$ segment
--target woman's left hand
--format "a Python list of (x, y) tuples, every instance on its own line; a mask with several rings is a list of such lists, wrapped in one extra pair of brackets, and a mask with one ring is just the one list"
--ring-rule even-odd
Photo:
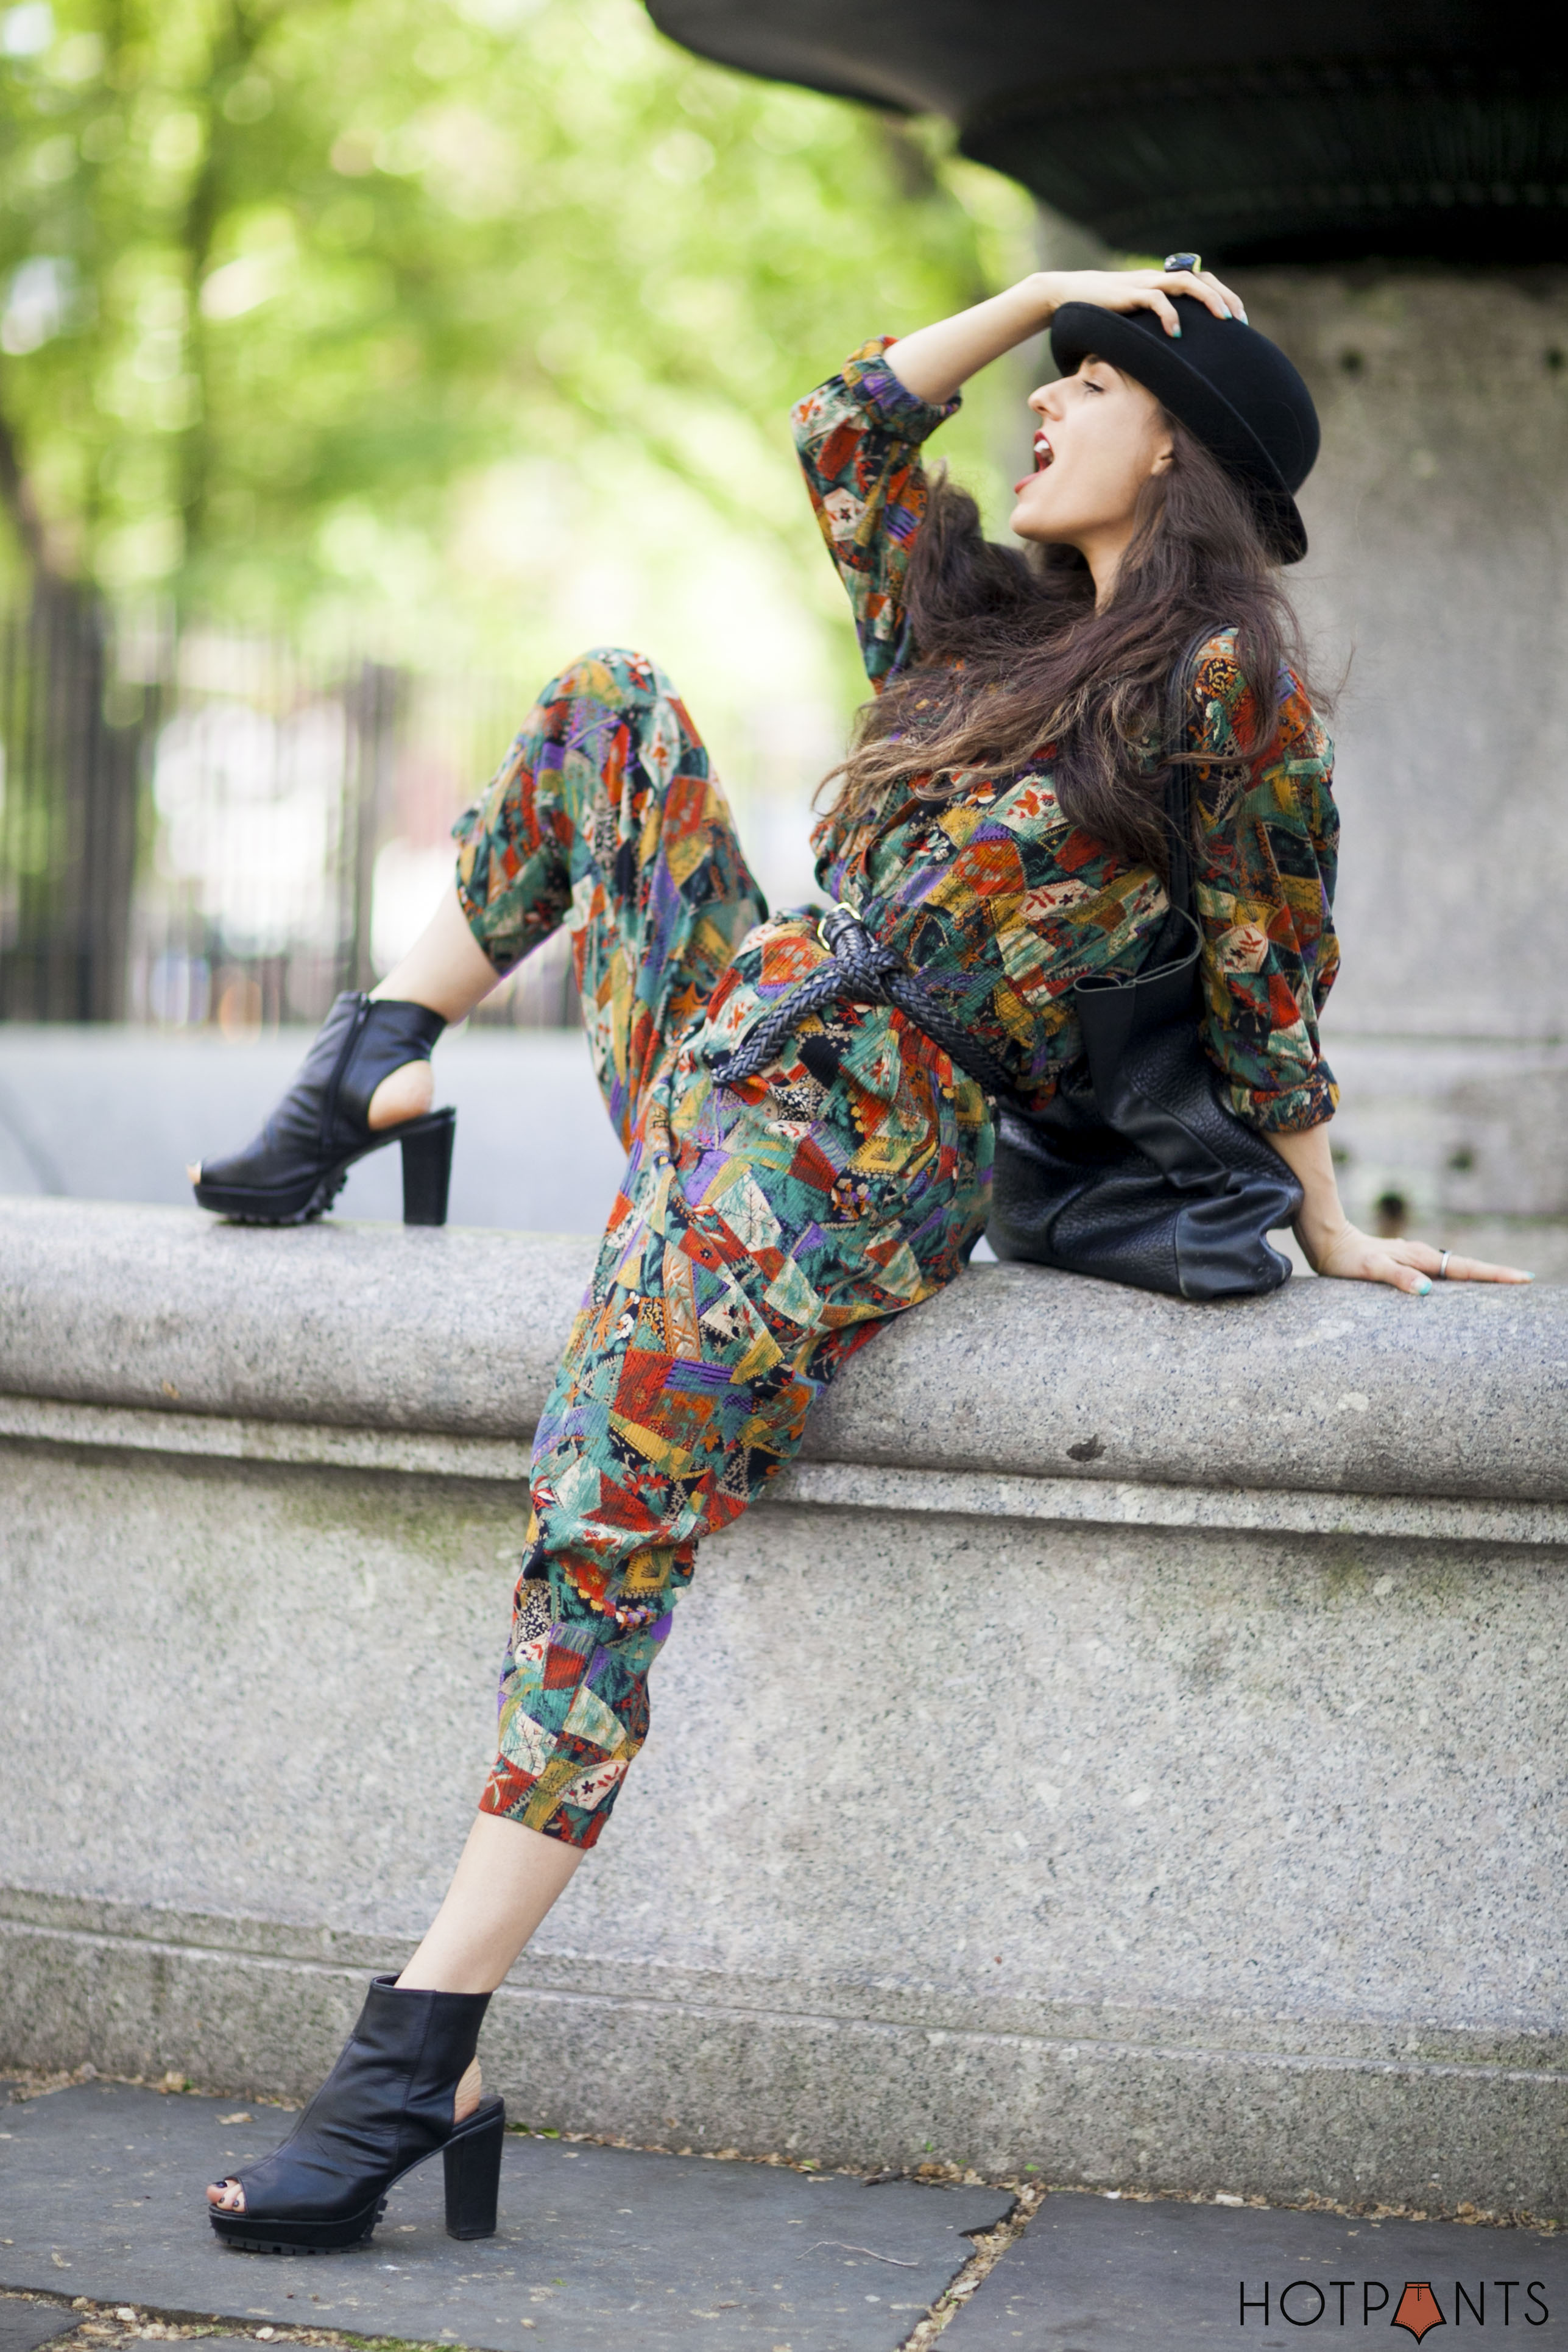
[(1441, 1251), (1428, 1243), (1407, 1237), (1383, 1239), (1369, 1235), (1344, 1220), (1330, 1235), (1310, 1236), (1298, 1228), (1298, 1236), (1313, 1269), (1319, 1276), (1384, 1283), (1415, 1295), (1428, 1295), (1436, 1279), (1510, 1284), (1529, 1283), (1534, 1276), (1520, 1269)]
[(1302, 1202), (1295, 1222), (1295, 1234), (1314, 1273), (1326, 1277), (1378, 1282), (1414, 1295), (1429, 1295), (1436, 1279), (1514, 1284), (1530, 1283), (1534, 1277), (1525, 1271), (1441, 1251), (1424, 1241), (1403, 1237), (1383, 1239), (1367, 1234), (1350, 1223), (1341, 1204), (1329, 1138), (1329, 1121), (1301, 1131), (1266, 1132), (1266, 1139), (1294, 1171), (1302, 1188)]
[(1173, 298), (1179, 295), (1199, 299), (1217, 317), (1247, 320), (1243, 299), (1210, 271), (1194, 272), (1148, 268), (1120, 271), (1039, 271), (956, 316), (916, 330), (889, 345), (885, 359), (889, 369), (918, 398), (940, 407), (978, 370), (1043, 331), (1064, 302), (1081, 301), (1122, 313), (1146, 310), (1158, 319), (1166, 334), (1179, 337), (1182, 326)]
[(1168, 336), (1178, 337), (1183, 330), (1172, 298), (1180, 295), (1203, 302), (1217, 318), (1247, 321), (1243, 299), (1210, 271), (1177, 272), (1147, 268), (1109, 272), (1098, 271), (1041, 273), (1037, 281), (1045, 295), (1047, 319), (1065, 303), (1075, 300), (1123, 314), (1143, 308), (1157, 317)]

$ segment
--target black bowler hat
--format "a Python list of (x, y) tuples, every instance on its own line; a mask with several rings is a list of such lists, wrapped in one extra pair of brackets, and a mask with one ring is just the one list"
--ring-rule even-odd
[(1083, 357), (1092, 353), (1143, 383), (1247, 491), (1270, 551), (1283, 562), (1297, 562), (1307, 551), (1306, 531), (1293, 495), (1312, 469), (1321, 442), (1319, 422), (1309, 390), (1294, 365), (1270, 340), (1237, 319), (1220, 319), (1194, 296), (1172, 296), (1184, 331), (1179, 340), (1169, 335), (1156, 314), (1145, 309), (1124, 314), (1083, 302), (1066, 302), (1054, 316), (1050, 337), (1053, 356), (1064, 374), (1075, 373)]

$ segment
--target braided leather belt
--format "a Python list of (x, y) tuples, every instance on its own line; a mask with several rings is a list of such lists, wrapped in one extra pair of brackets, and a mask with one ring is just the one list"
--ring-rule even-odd
[(806, 1017), (833, 1003), (883, 1004), (899, 1012), (993, 1097), (1025, 1108), (1002, 1065), (986, 1045), (954, 1021), (920, 974), (908, 966), (895, 950), (879, 942), (852, 910), (837, 904), (818, 917), (819, 936), (831, 952), (829, 960), (801, 982), (757, 1023), (738, 1050), (710, 1054), (710, 1064), (720, 1083), (727, 1086), (758, 1076), (775, 1062), (782, 1047)]

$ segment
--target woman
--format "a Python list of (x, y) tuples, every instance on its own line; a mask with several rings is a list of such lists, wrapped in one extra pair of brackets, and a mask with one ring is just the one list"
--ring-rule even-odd
[[(647, 1680), (702, 1535), (732, 1520), (797, 1447), (813, 1398), (884, 1318), (933, 1297), (964, 1265), (985, 1223), (993, 1125), (984, 1093), (921, 1030), (885, 1007), (834, 1003), (781, 1031), (759, 1075), (742, 1076), (745, 1039), (829, 955), (811, 909), (767, 920), (700, 742), (664, 677), (640, 656), (592, 653), (546, 689), (489, 790), (460, 821), (457, 889), (372, 999), (341, 998), (289, 1098), (247, 1153), (193, 1171), (204, 1206), (277, 1219), (315, 1213), (357, 1153), (397, 1134), (429, 1135), (430, 1045), (563, 920), (572, 928), (591, 1049), (629, 1165), (535, 1445), (531, 1520), (501, 1681), (500, 1750), (449, 1893), (403, 1976), (377, 1981), (339, 2064), (282, 2151), (208, 2191), (215, 2229), (242, 2247), (342, 2245), (368, 2236), (392, 2179), (445, 2147), (450, 2228), (468, 2235), (493, 2227), (501, 2103), (482, 2098), (474, 2045), (488, 1999), (601, 1832), (647, 1728)], [(1171, 677), (1196, 637), (1188, 701), (1203, 754), (1194, 813), (1205, 931), (1205, 1041), (1240, 1116), (1267, 1136), (1302, 1183), (1300, 1242), (1318, 1273), (1429, 1292), (1432, 1276), (1510, 1281), (1528, 1276), (1358, 1233), (1340, 1209), (1327, 1138), (1337, 1094), (1318, 1048), (1318, 1018), (1338, 960), (1329, 911), (1336, 839), (1329, 744), (1283, 652), (1290, 619), (1276, 571), (1305, 550), (1293, 495), (1316, 454), (1317, 423), (1301, 380), (1194, 256), (1152, 272), (1044, 274), (894, 345), (870, 344), (795, 411), (803, 464), (879, 691), (816, 835), (820, 884), (916, 969), (1023, 1094), (1043, 1103), (1080, 1056), (1069, 985), (1087, 971), (1136, 968), (1163, 919), (1161, 721)], [(970, 501), (925, 479), (918, 450), (972, 373), (1050, 325), (1062, 378), (1032, 394), (1037, 457), (1010, 520), (1037, 562), (984, 545)]]

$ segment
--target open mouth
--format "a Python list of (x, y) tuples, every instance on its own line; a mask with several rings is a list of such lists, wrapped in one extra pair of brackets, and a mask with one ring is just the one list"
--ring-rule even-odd
[(1054, 462), (1055, 452), (1047, 436), (1042, 431), (1035, 436), (1034, 447), (1035, 467), (1034, 474), (1015, 484), (1015, 494), (1019, 494), (1036, 478)]

